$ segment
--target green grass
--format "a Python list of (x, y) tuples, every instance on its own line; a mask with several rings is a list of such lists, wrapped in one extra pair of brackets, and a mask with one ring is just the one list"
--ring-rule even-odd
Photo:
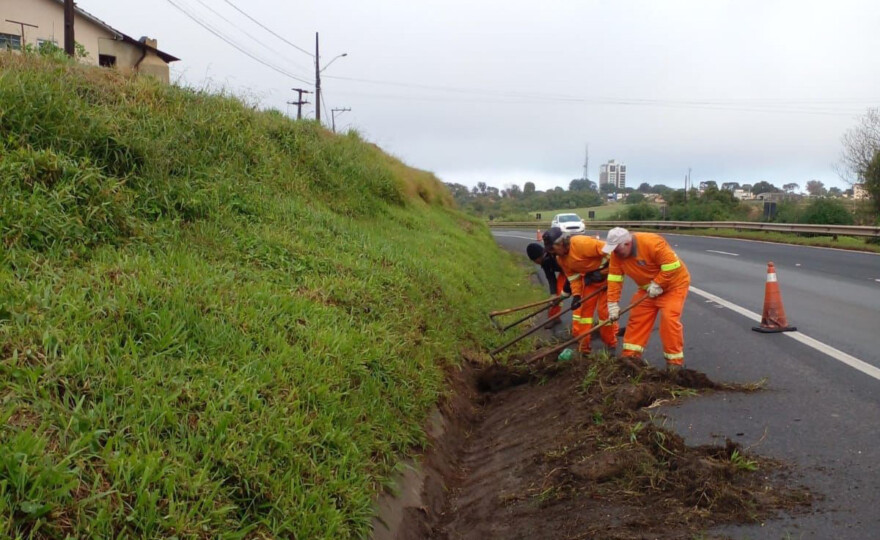
[(368, 532), (373, 499), (401, 459), (425, 443), (423, 421), (444, 390), (444, 370), (458, 361), (460, 350), (501, 344), (485, 315), (501, 298), (513, 306), (541, 296), (539, 291), (521, 285), (525, 271), (496, 247), (485, 225), (450, 208), (448, 194), (432, 174), (410, 169), (352, 133), (335, 137), (312, 122), (292, 122), (274, 112), (257, 112), (233, 98), (124, 78), (111, 70), (79, 67), (63, 61), (0, 54), (0, 227), (4, 244), (0, 259), (0, 531), (3, 538), (354, 538)]

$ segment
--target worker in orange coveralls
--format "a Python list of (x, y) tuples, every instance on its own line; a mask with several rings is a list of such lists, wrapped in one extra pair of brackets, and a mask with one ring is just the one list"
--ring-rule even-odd
[[(527, 255), (534, 263), (540, 265), (545, 274), (549, 287), (551, 295), (557, 296), (559, 300), (548, 312), (548, 318), (551, 319), (561, 312), (561, 303), (562, 299), (567, 298), (571, 295), (570, 285), (562, 269), (560, 268), (553, 255), (546, 252), (543, 245), (536, 243), (530, 243), (526, 248)], [(547, 324), (545, 328), (551, 328), (561, 323), (560, 319), (556, 319)]]
[(603, 252), (611, 254), (608, 277), (608, 311), (611, 318), (616, 319), (620, 314), (619, 302), (622, 290), (624, 275), (629, 276), (639, 287), (631, 302), (647, 296), (645, 300), (631, 310), (623, 342), (623, 356), (641, 358), (649, 339), (656, 317), (660, 313), (660, 335), (668, 372), (680, 371), (684, 364), (684, 349), (683, 327), (680, 321), (690, 282), (690, 276), (686, 267), (662, 236), (651, 233), (631, 233), (624, 228), (616, 227), (608, 232)]
[[(578, 336), (591, 330), (594, 322), (593, 315), (597, 308), (600, 320), (606, 320), (610, 317), (607, 308), (607, 291), (603, 290), (594, 296), (589, 296), (605, 287), (606, 275), (602, 270), (607, 270), (608, 257), (602, 250), (604, 245), (601, 241), (587, 236), (567, 236), (557, 227), (553, 227), (544, 233), (543, 238), (546, 249), (556, 255), (557, 261), (562, 268), (571, 285), (572, 299), (572, 308), (580, 304), (580, 309), (573, 312), (572, 336)], [(602, 340), (607, 348), (613, 351), (617, 344), (618, 324), (614, 322), (601, 328), (599, 332)], [(591, 339), (580, 339), (579, 351), (584, 355), (589, 354), (591, 350)], [(591, 297), (582, 302), (584, 297)]]

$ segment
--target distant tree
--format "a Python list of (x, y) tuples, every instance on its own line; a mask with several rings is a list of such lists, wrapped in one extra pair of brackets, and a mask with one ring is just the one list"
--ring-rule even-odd
[(621, 217), (626, 220), (656, 220), (660, 219), (661, 212), (656, 206), (643, 202), (626, 207), (625, 211), (621, 213)]
[(863, 176), (865, 187), (872, 199), (876, 210), (880, 212), (880, 149), (878, 149), (873, 158), (868, 164), (864, 172)]
[(717, 190), (718, 188), (717, 183), (714, 181), (709, 180), (711, 181), (708, 181), (700, 182), (700, 189), (702, 190), (706, 190), (711, 188)]
[(821, 196), (826, 194), (826, 190), (823, 183), (818, 180), (811, 180), (806, 183), (805, 190), (812, 196)]
[(636, 204), (644, 202), (646, 198), (644, 194), (639, 192), (635, 192), (628, 195), (625, 201), (626, 204)]
[(481, 195), (485, 194), (487, 189), (487, 184), (484, 182), (478, 182), (477, 187)]
[(585, 191), (589, 190), (596, 191), (596, 183), (587, 179), (573, 179), (569, 185), (569, 191)]
[(662, 184), (657, 184), (652, 187), (652, 191), (650, 192), (661, 194), (666, 191), (670, 191), (672, 188)]
[(519, 197), (522, 193), (522, 189), (516, 184), (510, 184), (506, 190), (507, 196), (514, 199)]
[(721, 184), (721, 188), (722, 190), (731, 191), (735, 191), (736, 189), (740, 189), (740, 184), (737, 182), (726, 182)]
[(781, 190), (772, 184), (768, 182), (764, 181), (760, 181), (753, 185), (751, 191), (753, 194), (770, 193), (777, 193), (781, 191)]
[(617, 191), (617, 187), (613, 184), (609, 183), (607, 183), (600, 186), (600, 193), (605, 194), (607, 194), (612, 193)]
[(828, 189), (828, 195), (832, 197), (838, 198), (842, 196), (842, 190), (838, 187), (835, 186)]
[(492, 198), (496, 199), (500, 198), (500, 193), (498, 188), (497, 187), (489, 186), (486, 190), (486, 195)]
[(534, 183), (532, 182), (525, 182), (524, 186), (523, 187), (523, 194), (526, 196), (532, 195), (536, 192), (536, 187)]
[(741, 190), (742, 189), (748, 193), (753, 193), (753, 186), (750, 184), (744, 184), (741, 186)]
[[(867, 110), (866, 114), (860, 119), (860, 123), (846, 132), (842, 138), (843, 150), (841, 158), (843, 167), (851, 176), (851, 180), (855, 181), (866, 180), (869, 169), (876, 160), (876, 155), (880, 150), (880, 108), (872, 108)], [(874, 196), (875, 204), (879, 204), (878, 197)]]
[(793, 193), (800, 188), (799, 183), (795, 183), (791, 182), (793, 183), (787, 183), (782, 186), (783, 190), (787, 193)]
[(642, 182), (637, 189), (640, 193), (651, 193), (652, 189), (651, 185), (646, 182)]
[(466, 199), (470, 197), (470, 191), (468, 187), (461, 184), (455, 183), (444, 183), (452, 195), (454, 199), (459, 200)]
[(819, 198), (812, 201), (805, 209), (801, 217), (804, 223), (813, 224), (849, 225), (853, 223), (853, 217), (844, 204), (839, 200), (823, 198)]

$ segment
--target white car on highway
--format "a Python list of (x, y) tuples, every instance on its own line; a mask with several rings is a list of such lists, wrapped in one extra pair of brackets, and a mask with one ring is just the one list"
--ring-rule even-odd
[(585, 233), (585, 223), (576, 213), (564, 213), (555, 215), (551, 223), (551, 227), (559, 227), (565, 234), (570, 234)]

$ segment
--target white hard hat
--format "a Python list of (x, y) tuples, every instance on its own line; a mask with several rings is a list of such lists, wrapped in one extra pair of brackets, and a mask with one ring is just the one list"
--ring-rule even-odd
[(607, 234), (604, 247), (602, 248), (602, 252), (608, 254), (612, 252), (618, 245), (632, 241), (632, 236), (630, 232), (624, 228), (620, 227), (614, 227)]

